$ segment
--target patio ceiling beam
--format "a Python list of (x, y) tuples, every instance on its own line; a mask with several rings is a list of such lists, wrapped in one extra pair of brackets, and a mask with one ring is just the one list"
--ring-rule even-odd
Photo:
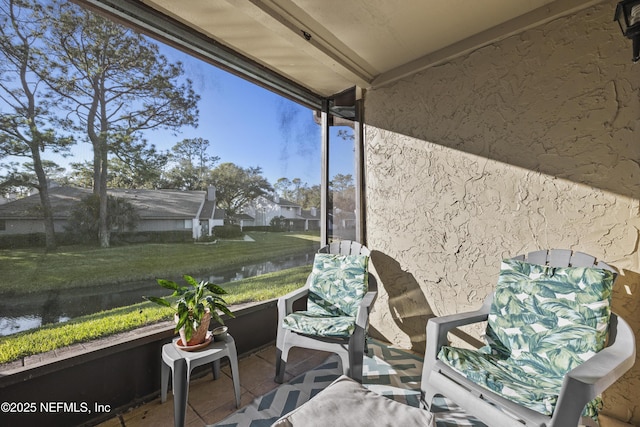
[(147, 35), (188, 53), (218, 67), (296, 102), (315, 110), (321, 110), (325, 98), (248, 58), (216, 41), (206, 36), (138, 1), (130, 0), (72, 0), (78, 4), (106, 15), (112, 19), (132, 27)]
[(479, 33), (453, 44), (378, 75), (371, 83), (370, 88), (378, 88), (408, 76), (450, 60), (527, 30), (544, 24), (564, 16), (570, 15), (604, 1), (605, 0), (557, 0), (518, 17)]
[(290, 0), (252, 0), (248, 2), (244, 0), (228, 0), (237, 7), (255, 18), (272, 31), (290, 39), (296, 48), (306, 52), (341, 76), (361, 87), (367, 87), (378, 73), (375, 68), (348, 46), (336, 37), (333, 33)]

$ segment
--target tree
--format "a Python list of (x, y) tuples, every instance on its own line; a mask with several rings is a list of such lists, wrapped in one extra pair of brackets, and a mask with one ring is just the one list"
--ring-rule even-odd
[(0, 5), (0, 100), (2, 104), (0, 112), (0, 157), (13, 156), (30, 158), (34, 180), (29, 172), (19, 172), (14, 168), (13, 173), (0, 177), (4, 182), (4, 187), (10, 187), (19, 183), (38, 189), (44, 222), (46, 249), (51, 250), (56, 247), (52, 208), (49, 198), (47, 173), (42, 154), (46, 150), (64, 153), (74, 141), (70, 136), (59, 135), (59, 131), (69, 128), (69, 122), (55, 116), (55, 107), (57, 100), (53, 92), (43, 83), (44, 58), (49, 54), (44, 49), (42, 40), (45, 30), (43, 8), (40, 4), (17, 0), (4, 0)]
[[(39, 187), (38, 178), (35, 170), (34, 163), (30, 162), (20, 163), (16, 162), (12, 162), (3, 166), (7, 171), (0, 182), (0, 194), (4, 195), (13, 194), (28, 195), (31, 189)], [(46, 177), (48, 182), (58, 181), (63, 183), (65, 179), (64, 174), (66, 172), (65, 168), (61, 167), (54, 162), (47, 160), (41, 160), (41, 167)]]
[(136, 156), (132, 156), (126, 161), (117, 157), (109, 160), (108, 188), (115, 188), (140, 189), (142, 188), (149, 189), (161, 188), (163, 170), (168, 161), (168, 155), (163, 153), (158, 153), (152, 148), (143, 152)]
[(260, 167), (255, 167), (243, 168), (232, 163), (222, 163), (210, 172), (210, 178), (211, 182), (216, 188), (216, 198), (218, 202), (218, 206), (225, 209), (228, 218), (232, 218), (240, 212), (243, 206), (254, 200), (258, 197), (274, 190), (267, 180), (261, 175), (262, 171)]
[[(107, 188), (141, 189), (139, 188), (151, 189), (160, 188), (162, 180), (162, 172), (168, 160), (168, 156), (163, 153), (158, 153), (152, 148), (130, 156), (126, 162), (117, 157), (110, 158), (108, 161), (108, 168), (109, 172), (107, 180)], [(92, 163), (87, 161), (82, 163), (75, 162), (70, 164), (71, 168), (71, 172), (67, 178), (68, 182), (76, 186), (84, 188), (93, 188), (93, 182), (94, 176)]]
[(74, 114), (75, 123), (82, 129), (93, 148), (93, 191), (99, 198), (99, 238), (101, 247), (108, 247), (110, 235), (107, 220), (108, 210), (107, 189), (110, 154), (125, 162), (129, 153), (144, 149), (146, 143), (140, 136), (142, 132), (154, 129), (177, 129), (184, 125), (196, 126), (198, 117), (197, 104), (199, 97), (193, 90), (191, 80), (183, 78), (184, 71), (181, 63), (170, 63), (165, 56), (160, 54), (158, 46), (139, 34), (89, 11), (80, 8), (70, 3), (55, 1), (53, 5), (47, 45), (51, 52), (47, 66), (50, 72), (47, 77), (50, 87), (63, 96), (67, 106)]
[(283, 177), (278, 179), (274, 186), (275, 190), (282, 198), (293, 202), (301, 206), (305, 209), (309, 209), (312, 207), (320, 207), (320, 189), (319, 185), (315, 185), (310, 188), (306, 182), (303, 183), (300, 178), (294, 178), (292, 181), (285, 177)]
[(277, 180), (276, 184), (274, 184), (274, 190), (280, 197), (284, 199), (293, 201), (293, 192), (291, 188), (293, 184), (288, 178), (282, 177)]
[(353, 178), (351, 174), (344, 175), (342, 174), (336, 174), (330, 182), (330, 187), (332, 195), (332, 199), (333, 207), (344, 211), (355, 212), (355, 187), (353, 183)]
[(294, 187), (293, 192), (293, 198), (292, 200), (296, 203), (302, 205), (303, 199), (303, 192), (304, 186), (305, 188), (307, 184), (302, 182), (300, 178), (295, 178), (291, 181)]
[(205, 190), (208, 186), (208, 173), (220, 159), (218, 156), (212, 156), (207, 153), (210, 143), (208, 140), (201, 138), (193, 138), (189, 139), (185, 139), (173, 146), (171, 158), (176, 165), (168, 171), (164, 179), (163, 187), (187, 190)]
[(87, 161), (88, 162), (74, 162), (70, 163), (71, 170), (68, 176), (68, 180), (72, 185), (83, 188), (93, 188), (93, 167), (92, 163)]
[(320, 208), (321, 204), (321, 190), (320, 185), (313, 185), (312, 187), (308, 187), (305, 185), (301, 190), (301, 203), (299, 203), (303, 208), (308, 209), (312, 207)]
[[(91, 243), (95, 243), (99, 241), (99, 225), (100, 197), (94, 194), (92, 194), (80, 200), (74, 208), (71, 213), (68, 224), (65, 228), (67, 233), (76, 236), (79, 240)], [(108, 195), (107, 200), (109, 207), (108, 212), (107, 223), (110, 229), (114, 229), (120, 232), (129, 231), (135, 229), (139, 220), (139, 217), (133, 205), (125, 199)]]

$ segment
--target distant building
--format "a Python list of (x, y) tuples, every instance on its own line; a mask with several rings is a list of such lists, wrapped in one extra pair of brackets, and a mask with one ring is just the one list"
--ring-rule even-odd
[(242, 221), (244, 226), (269, 226), (273, 218), (280, 217), (284, 217), (286, 225), (289, 230), (307, 231), (320, 229), (320, 217), (319, 212), (315, 207), (305, 211), (300, 205), (281, 198), (277, 195), (272, 196), (260, 196), (243, 209), (243, 214), (253, 219), (253, 223), (249, 220)]
[[(216, 207), (215, 187), (211, 187), (206, 191), (156, 190), (138, 189), (110, 189), (107, 194), (125, 199), (133, 205), (140, 219), (135, 231), (178, 231), (191, 230), (194, 239), (211, 235), (214, 226), (224, 225), (225, 211)], [(44, 233), (44, 227), (39, 196), (36, 194), (0, 205), (0, 235)], [(64, 232), (74, 206), (83, 198), (91, 194), (93, 190), (74, 187), (62, 186), (49, 188), (49, 192), (54, 218), (54, 232)]]

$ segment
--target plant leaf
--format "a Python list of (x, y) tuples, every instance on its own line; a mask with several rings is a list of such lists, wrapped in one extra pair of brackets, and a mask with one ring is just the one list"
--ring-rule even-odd
[(171, 307), (171, 303), (168, 301), (162, 298), (151, 296), (143, 296), (143, 298), (147, 300), (162, 306)]
[(220, 295), (225, 294), (228, 292), (218, 285), (211, 283), (206, 283), (205, 286), (206, 289), (214, 294)]
[(224, 305), (217, 303), (216, 304), (216, 308), (220, 309), (222, 312), (232, 318), (235, 318), (235, 315)]
[(171, 290), (178, 291), (180, 290), (180, 286), (175, 282), (170, 280), (161, 279), (157, 279), (157, 282), (160, 286)]
[(186, 282), (193, 287), (196, 288), (198, 287), (198, 283), (192, 276), (188, 275), (184, 275), (183, 277)]
[(224, 325), (224, 321), (215, 310), (211, 312), (212, 319), (217, 322), (221, 324), (222, 325)]

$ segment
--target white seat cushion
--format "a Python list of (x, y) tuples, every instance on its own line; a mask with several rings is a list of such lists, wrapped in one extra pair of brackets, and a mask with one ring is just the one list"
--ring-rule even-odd
[(285, 415), (274, 423), (271, 427), (323, 427), (330, 426), (334, 427), (345, 426), (353, 427), (392, 426), (431, 426), (432, 415), (427, 411), (398, 402), (374, 393), (348, 377), (343, 375), (309, 401)]

